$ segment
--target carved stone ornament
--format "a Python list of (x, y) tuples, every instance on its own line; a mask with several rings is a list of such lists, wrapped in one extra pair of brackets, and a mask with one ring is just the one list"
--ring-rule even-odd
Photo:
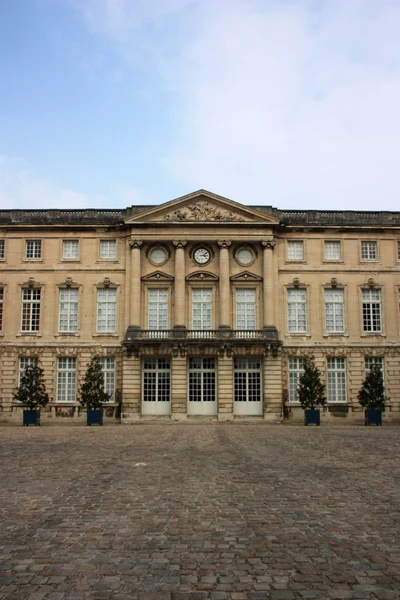
[(187, 245), (187, 241), (177, 240), (175, 241), (173, 241), (173, 245), (177, 248), (183, 248)]
[(293, 284), (295, 288), (298, 288), (300, 285), (300, 279), (297, 277), (296, 276), (293, 280)]
[(261, 244), (264, 249), (267, 249), (274, 250), (274, 249), (276, 245), (276, 241), (274, 240), (264, 240), (266, 241), (262, 241)]
[(230, 247), (232, 242), (230, 241), (222, 240), (224, 241), (218, 241), (218, 245), (220, 248), (227, 249)]
[(257, 282), (262, 281), (262, 277), (248, 271), (244, 271), (240, 273), (230, 277), (231, 282), (232, 281), (252, 281)]
[(371, 289), (372, 288), (375, 286), (375, 282), (373, 278), (372, 277), (368, 279), (368, 285)]
[(109, 287), (111, 283), (111, 281), (109, 277), (105, 277), (103, 282), (105, 287)]
[(139, 248), (143, 245), (143, 241), (135, 240), (130, 240), (129, 245), (131, 249), (137, 248), (141, 249)]
[(35, 284), (35, 280), (34, 277), (29, 277), (28, 280), (28, 285), (31, 289)]
[(73, 282), (72, 277), (68, 276), (69, 277), (66, 277), (65, 283), (66, 287), (71, 287), (71, 286)]
[(338, 281), (336, 277), (332, 277), (331, 280), (331, 282), (332, 288), (336, 288), (338, 284)]
[(207, 201), (200, 201), (174, 211), (168, 214), (164, 217), (164, 221), (171, 222), (199, 221), (228, 222), (242, 222), (245, 220), (229, 211), (221, 209), (215, 206), (210, 205)]
[(201, 271), (192, 273), (186, 277), (186, 281), (218, 281), (218, 276), (210, 272), (204, 271), (205, 272)]
[(159, 270), (156, 271), (142, 277), (142, 281), (166, 281), (170, 282), (174, 281), (174, 277), (170, 275)]

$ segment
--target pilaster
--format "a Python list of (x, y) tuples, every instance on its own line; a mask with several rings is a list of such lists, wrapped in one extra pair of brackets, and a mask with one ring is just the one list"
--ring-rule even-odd
[(185, 247), (188, 243), (185, 241), (180, 240), (172, 242), (175, 247), (175, 275), (174, 298), (174, 304), (175, 308), (174, 313), (174, 327), (186, 327), (185, 284)]
[(141, 328), (141, 247), (144, 242), (137, 240), (130, 240), (131, 256), (130, 279), (130, 290), (129, 307), (130, 323), (128, 324)]
[(276, 292), (273, 264), (274, 262), (274, 256), (273, 251), (275, 247), (276, 243), (274, 240), (266, 240), (261, 242), (263, 249), (263, 308), (264, 326), (269, 326), (275, 324), (274, 307), (274, 296)]
[(141, 359), (123, 354), (123, 374), (122, 405), (121, 424), (127, 424), (139, 420), (141, 416), (141, 390), (142, 386), (141, 377)]
[(187, 361), (185, 356), (173, 356), (171, 365), (172, 369), (171, 394), (171, 418), (174, 420), (186, 420), (187, 416)]
[(231, 356), (224, 355), (219, 357), (218, 362), (218, 373), (217, 377), (218, 395), (217, 394), (218, 402), (218, 420), (233, 420), (233, 362)]
[(278, 350), (278, 354), (275, 358), (269, 354), (265, 357), (264, 362), (263, 400), (264, 419), (273, 421), (278, 420), (282, 417), (282, 352)]
[(229, 257), (229, 248), (232, 242), (224, 240), (218, 242), (220, 250), (219, 255), (219, 328), (232, 327), (232, 313), (230, 304), (230, 280)]

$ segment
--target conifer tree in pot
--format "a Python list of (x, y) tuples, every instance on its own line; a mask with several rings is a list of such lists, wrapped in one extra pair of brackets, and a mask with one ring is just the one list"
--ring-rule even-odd
[(316, 406), (322, 406), (326, 403), (325, 390), (325, 386), (321, 380), (321, 374), (315, 363), (314, 356), (304, 358), (304, 371), (299, 378), (298, 389), (298, 399), (304, 411), (304, 424), (306, 425), (313, 424), (320, 425), (320, 411)]
[(109, 401), (110, 395), (104, 391), (104, 375), (98, 357), (93, 357), (87, 369), (84, 380), (79, 392), (79, 401), (81, 405), (87, 409), (87, 425), (90, 426), (93, 424), (103, 425), (103, 403)]
[(373, 424), (378, 425), (382, 425), (382, 412), (384, 409), (387, 398), (384, 385), (382, 372), (380, 366), (376, 364), (373, 364), (366, 377), (358, 394), (358, 401), (365, 410), (365, 425), (369, 425)]
[(49, 397), (46, 391), (43, 375), (43, 369), (36, 365), (28, 365), (21, 377), (20, 384), (13, 396), (15, 400), (24, 406), (23, 415), (23, 426), (34, 425), (40, 426), (40, 408), (46, 406), (49, 401)]

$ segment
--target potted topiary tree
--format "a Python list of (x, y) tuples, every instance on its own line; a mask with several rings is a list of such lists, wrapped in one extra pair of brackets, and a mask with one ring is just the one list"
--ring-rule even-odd
[(40, 408), (46, 406), (49, 401), (49, 397), (46, 391), (43, 375), (43, 369), (36, 365), (28, 365), (21, 377), (20, 384), (13, 396), (15, 400), (24, 406), (23, 415), (23, 426), (35, 425), (40, 426)]
[(304, 411), (304, 424), (307, 425), (311, 424), (320, 425), (320, 411), (316, 406), (322, 406), (326, 403), (325, 390), (325, 386), (321, 380), (321, 374), (315, 363), (314, 356), (304, 358), (304, 371), (299, 378), (298, 389), (298, 399)]
[(383, 381), (383, 375), (381, 369), (378, 364), (373, 364), (370, 369), (364, 381), (361, 389), (358, 394), (358, 401), (365, 410), (365, 425), (382, 425), (382, 412), (384, 409), (387, 398), (385, 393), (385, 389)]
[(104, 391), (104, 375), (98, 357), (93, 357), (87, 369), (84, 380), (79, 392), (79, 401), (82, 406), (87, 408), (87, 425), (90, 426), (93, 424), (103, 425), (103, 403), (109, 401), (110, 395)]

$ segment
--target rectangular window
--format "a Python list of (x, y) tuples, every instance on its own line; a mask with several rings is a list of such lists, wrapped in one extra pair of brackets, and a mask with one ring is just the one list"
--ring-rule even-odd
[(330, 357), (327, 362), (327, 398), (328, 402), (344, 403), (347, 401), (346, 386), (346, 359), (342, 358)]
[(196, 330), (210, 330), (212, 327), (212, 289), (192, 289), (192, 327)]
[(341, 258), (341, 245), (340, 241), (335, 241), (327, 240), (329, 241), (325, 241), (325, 250), (324, 259), (327, 261), (339, 261)]
[(4, 260), (5, 258), (5, 240), (0, 240), (0, 260)]
[(24, 332), (38, 332), (40, 325), (40, 313), (41, 293), (41, 289), (22, 288), (22, 317), (21, 330)]
[(41, 259), (42, 249), (42, 244), (41, 240), (26, 240), (26, 252), (25, 257), (26, 259), (35, 260)]
[(365, 289), (362, 292), (363, 322), (363, 328), (364, 332), (375, 332), (379, 333), (382, 331), (381, 316), (381, 290)]
[(111, 260), (116, 259), (116, 240), (100, 240), (100, 259), (105, 260)]
[(216, 362), (215, 358), (189, 358), (189, 402), (215, 402), (216, 396)]
[(78, 289), (70, 289), (60, 289), (59, 300), (59, 332), (69, 332), (73, 333), (78, 331), (78, 296), (79, 292)]
[(68, 357), (58, 357), (57, 364), (57, 402), (76, 402), (76, 358)]
[(37, 357), (31, 356), (28, 356), (24, 357), (20, 357), (19, 360), (18, 382), (18, 386), (19, 386), (21, 381), (21, 377), (24, 375), (26, 367), (31, 366), (37, 366), (38, 362), (38, 361)]
[(63, 240), (63, 253), (62, 255), (63, 259), (68, 260), (75, 260), (79, 258), (79, 241), (77, 240)]
[(256, 289), (236, 289), (236, 329), (241, 330), (256, 330)]
[(306, 290), (302, 289), (288, 289), (288, 331), (292, 333), (305, 333), (307, 330), (307, 319)]
[(117, 289), (112, 289), (102, 288), (97, 290), (97, 331), (101, 333), (116, 333), (116, 307)]
[(343, 290), (331, 289), (325, 291), (325, 312), (326, 322), (325, 324), (327, 333), (344, 333), (344, 294)]
[(154, 289), (150, 288), (148, 291), (148, 328), (151, 330), (167, 330), (168, 314), (168, 289)]
[(143, 367), (143, 380), (144, 384), (143, 391), (143, 398), (144, 402), (170, 402), (170, 369), (171, 371), (170, 359), (166, 358), (148, 358), (144, 360)]
[(290, 240), (287, 243), (287, 256), (288, 260), (304, 260), (304, 244), (302, 240), (298, 240), (294, 241)]
[(4, 330), (3, 329), (3, 315), (4, 297), (4, 288), (0, 288), (0, 331)]
[(361, 244), (361, 258), (362, 260), (371, 261), (376, 261), (377, 259), (377, 242), (375, 241), (362, 241)]
[(115, 357), (99, 357), (100, 364), (102, 368), (104, 376), (104, 391), (109, 394), (110, 397), (108, 401), (111, 402), (115, 402)]
[(298, 402), (298, 387), (299, 379), (300, 375), (304, 372), (304, 365), (303, 358), (289, 358), (289, 402)]
[(234, 358), (234, 398), (235, 402), (261, 402), (261, 361), (256, 358)]
[(384, 361), (383, 357), (375, 357), (369, 356), (371, 357), (365, 357), (365, 375), (367, 376), (369, 373), (372, 366), (373, 365), (377, 365), (380, 369), (382, 373), (383, 378), (384, 376)]

